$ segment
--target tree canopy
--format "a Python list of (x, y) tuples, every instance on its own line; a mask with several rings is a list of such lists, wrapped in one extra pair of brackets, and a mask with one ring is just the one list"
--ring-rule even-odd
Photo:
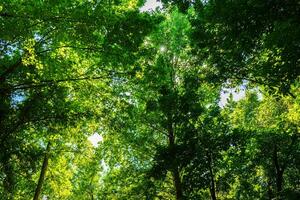
[(300, 198), (300, 25), (300, 3), (295, 0), (282, 1), (244, 0), (161, 0), (162, 6), (151, 11), (141, 11), (146, 0), (75, 0), (71, 1), (3, 0), (0, 5), (0, 198), (5, 200), (40, 199), (84, 200), (129, 199), (154, 199), (177, 200), (208, 199), (217, 200), (242, 199), (295, 200)]

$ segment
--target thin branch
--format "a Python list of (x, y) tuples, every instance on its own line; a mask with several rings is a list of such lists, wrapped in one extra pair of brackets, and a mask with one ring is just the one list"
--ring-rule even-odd
[(15, 71), (17, 67), (19, 67), (22, 63), (22, 59), (20, 59), (22, 58), (18, 59), (16, 63), (8, 67), (0, 76), (0, 83), (3, 82), (1, 83), (5, 82), (6, 79), (8, 75), (9, 75)]
[(64, 82), (72, 82), (92, 80), (96, 80), (108, 78), (108, 77), (116, 75), (131, 75), (131, 72), (117, 72), (108, 70), (107, 72), (109, 73), (108, 75), (96, 76), (90, 76), (73, 78), (59, 79), (58, 80), (52, 79), (46, 80), (42, 80), (37, 83), (32, 81), (18, 84), (11, 86), (10, 90), (22, 90), (48, 86), (53, 85)]
[(65, 45), (63, 46), (59, 46), (47, 49), (46, 49), (42, 51), (37, 52), (36, 54), (39, 54), (37, 55), (41, 54), (51, 51), (58, 49), (65, 48), (71, 48), (75, 49), (84, 50), (93, 51), (104, 52), (103, 49), (104, 48), (98, 47), (85, 47), (75, 46), (69, 45)]

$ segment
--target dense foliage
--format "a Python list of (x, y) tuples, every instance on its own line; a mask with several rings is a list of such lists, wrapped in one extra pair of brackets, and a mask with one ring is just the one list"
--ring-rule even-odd
[(178, 199), (246, 200), (253, 199), (300, 199), (300, 3), (295, 0), (282, 1), (278, 0), (162, 0), (163, 8), (148, 12), (140, 12), (145, 0), (74, 0), (70, 1), (4, 0), (0, 4), (0, 199), (6, 200), (33, 199), (75, 199)]

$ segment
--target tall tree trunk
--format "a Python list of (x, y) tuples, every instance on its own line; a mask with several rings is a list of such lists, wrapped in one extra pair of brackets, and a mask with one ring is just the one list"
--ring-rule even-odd
[(168, 126), (168, 130), (169, 148), (172, 155), (172, 159), (174, 159), (175, 160), (174, 165), (171, 170), (172, 170), (173, 180), (176, 192), (176, 200), (182, 200), (183, 198), (182, 183), (181, 185), (180, 175), (176, 159), (175, 141), (175, 137), (173, 127), (173, 123), (171, 122), (169, 122)]
[(278, 170), (276, 176), (277, 196), (278, 200), (282, 199), (281, 196), (282, 189), (283, 183), (283, 172), (282, 170)]
[(50, 147), (51, 143), (49, 142), (48, 142), (43, 162), (40, 175), (37, 186), (35, 192), (33, 200), (38, 200), (41, 192), (42, 187), (45, 177), (48, 166), (49, 155)]
[(281, 196), (281, 194), (283, 186), (283, 177), (284, 169), (281, 167), (280, 166), (278, 158), (278, 154), (277, 145), (275, 145), (273, 155), (273, 159), (275, 167), (276, 173), (276, 183), (277, 195), (276, 195), (278, 200), (282, 199)]
[(217, 200), (216, 194), (215, 183), (213, 169), (213, 162), (211, 153), (207, 152), (207, 157), (209, 166), (210, 182), (210, 187), (211, 199), (213, 200)]
[(175, 187), (176, 193), (176, 199), (179, 200), (183, 200), (183, 195), (181, 183), (179, 172), (178, 168), (177, 167), (173, 169), (173, 179)]

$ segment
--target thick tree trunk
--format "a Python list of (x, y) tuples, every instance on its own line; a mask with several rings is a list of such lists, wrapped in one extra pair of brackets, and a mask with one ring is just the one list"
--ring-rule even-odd
[(37, 186), (35, 192), (33, 200), (38, 200), (41, 192), (42, 187), (45, 177), (48, 166), (48, 162), (49, 156), (50, 144), (51, 146), (50, 142), (48, 142), (43, 162), (40, 175)]
[(178, 168), (177, 167), (173, 169), (173, 179), (175, 187), (176, 193), (176, 199), (179, 200), (183, 200), (183, 195), (181, 183), (179, 172)]
[(175, 134), (174, 136), (173, 126), (172, 122), (169, 122), (168, 129), (168, 130), (169, 148), (171, 152), (172, 156), (173, 159), (175, 160), (174, 165), (171, 170), (172, 170), (173, 180), (176, 192), (176, 200), (183, 200), (183, 194), (182, 187), (179, 170), (178, 167), (176, 160), (175, 140)]
[(215, 183), (213, 170), (212, 161), (213, 163), (212, 159), (212, 155), (209, 153), (207, 153), (208, 162), (209, 166), (210, 182), (210, 189), (211, 199), (213, 200), (217, 200), (216, 194)]

